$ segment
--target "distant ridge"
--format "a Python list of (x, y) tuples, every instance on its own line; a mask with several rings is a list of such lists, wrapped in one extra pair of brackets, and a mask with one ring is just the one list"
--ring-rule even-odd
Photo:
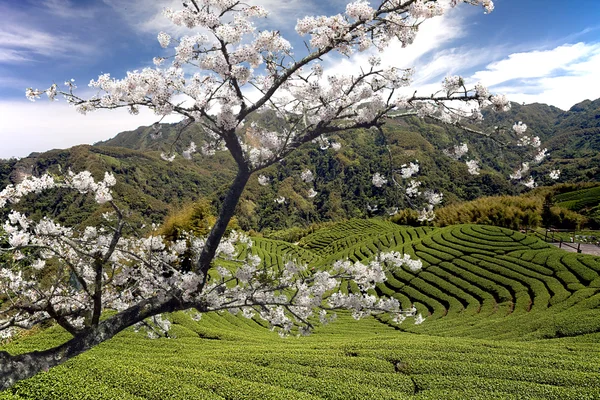
[[(309, 144), (283, 161), (260, 172), (272, 179), (269, 186), (261, 186), (252, 178), (238, 208), (238, 221), (243, 229), (281, 229), (318, 222), (377, 215), (368, 210), (376, 206), (381, 214), (391, 207), (404, 207), (403, 196), (390, 188), (374, 188), (370, 179), (375, 172), (384, 173), (405, 163), (418, 159), (421, 167), (419, 179), (423, 181), (423, 188), (436, 188), (444, 193), (445, 204), (486, 196), (504, 194), (514, 195), (524, 191), (524, 187), (507, 181), (506, 177), (520, 161), (511, 148), (504, 148), (494, 141), (469, 134), (457, 127), (439, 124), (414, 117), (397, 121), (389, 121), (384, 127), (385, 139), (375, 132), (362, 130), (348, 132), (334, 138), (343, 145), (340, 151), (322, 150), (315, 144)], [(182, 151), (193, 140), (200, 148), (205, 136), (199, 126), (192, 126), (182, 131), (182, 123), (143, 127), (119, 133), (115, 137), (91, 146), (86, 145), (34, 154), (19, 160), (0, 160), (0, 185), (5, 186), (29, 174), (38, 175), (46, 171), (89, 169), (100, 178), (105, 171), (113, 171), (119, 182), (116, 193), (138, 212), (159, 222), (173, 209), (184, 203), (206, 196), (218, 208), (228, 180), (234, 173), (233, 160), (224, 152), (211, 157), (195, 154), (193, 162), (178, 157), (172, 165), (160, 159), (161, 152)], [(515, 122), (522, 121), (528, 125), (530, 134), (539, 135), (550, 154), (544, 163), (532, 168), (539, 185), (553, 184), (547, 176), (550, 169), (561, 168), (561, 182), (600, 182), (600, 99), (582, 101), (566, 111), (540, 103), (525, 105), (513, 103), (510, 111), (503, 113), (486, 112), (483, 128), (491, 131), (497, 126), (506, 127), (505, 136)], [(469, 142), (469, 158), (481, 160), (482, 172), (478, 177), (469, 175), (464, 161), (456, 161), (444, 155), (443, 151), (459, 142)], [(312, 187), (301, 181), (298, 174), (306, 168), (311, 169), (316, 177)], [(265, 121), (276, 128), (278, 123), (272, 115), (262, 115)], [(280, 206), (273, 201), (281, 195), (287, 201)], [(313, 199), (306, 196), (310, 187), (318, 193)]]

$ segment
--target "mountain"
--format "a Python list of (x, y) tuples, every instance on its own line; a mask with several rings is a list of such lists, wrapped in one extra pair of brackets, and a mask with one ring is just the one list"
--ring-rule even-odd
[[(123, 147), (82, 145), (63, 150), (54, 150), (19, 160), (10, 160), (0, 163), (0, 182), (15, 182), (28, 175), (39, 175), (47, 171), (55, 173), (69, 169), (74, 171), (89, 170), (96, 179), (101, 179), (106, 171), (112, 171), (118, 179), (114, 190), (116, 194), (115, 198), (129, 206), (136, 216), (145, 218), (160, 224), (169, 211), (185, 201), (192, 201), (208, 196), (218, 190), (233, 176), (230, 170), (220, 168), (226, 154), (201, 158), (200, 162), (194, 163), (179, 159), (170, 164), (161, 159), (159, 152), (131, 150)], [(95, 212), (97, 208), (88, 196), (60, 190), (25, 200), (17, 207), (35, 210), (33, 216), (49, 215), (64, 223), (72, 224), (81, 222), (90, 223), (98, 220), (101, 213), (107, 211), (109, 207), (101, 207)], [(36, 207), (30, 207), (34, 201)]]
[[(515, 195), (527, 189), (509, 182), (506, 177), (519, 162), (518, 148), (503, 145), (508, 139), (510, 128), (517, 120), (528, 124), (531, 133), (538, 135), (551, 153), (546, 162), (532, 169), (539, 184), (553, 184), (546, 176), (550, 170), (559, 167), (562, 171), (561, 181), (600, 181), (600, 100), (581, 102), (567, 111), (542, 104), (519, 105), (513, 102), (511, 110), (505, 113), (485, 112), (486, 120), (480, 129), (491, 131), (498, 126), (506, 128), (491, 139), (468, 133), (459, 128), (413, 117), (401, 120), (391, 120), (384, 126), (385, 138), (373, 130), (354, 130), (332, 138), (343, 145), (340, 151), (322, 150), (314, 143), (307, 144), (281, 162), (260, 172), (272, 179), (270, 186), (260, 186), (253, 176), (241, 200), (237, 214), (238, 224), (244, 229), (279, 229), (325, 221), (385, 214), (386, 209), (407, 206), (403, 194), (390, 187), (375, 188), (370, 179), (375, 172), (385, 173), (406, 163), (419, 159), (420, 171), (418, 178), (423, 182), (423, 189), (434, 188), (444, 194), (445, 205), (485, 196), (502, 194)], [(192, 141), (201, 146), (205, 134), (196, 124), (186, 128), (181, 123), (157, 125), (119, 133), (114, 138), (88, 146), (78, 146), (64, 150), (55, 150), (18, 160), (0, 161), (0, 185), (15, 182), (27, 175), (70, 168), (74, 171), (88, 169), (99, 179), (105, 171), (112, 171), (117, 177), (116, 198), (130, 205), (134, 214), (160, 223), (169, 212), (189, 202), (204, 198), (212, 202), (215, 212), (235, 170), (235, 163), (225, 152), (209, 157), (196, 153), (192, 162), (179, 157), (171, 165), (160, 158), (161, 152), (182, 151)], [(79, 196), (60, 194), (64, 200), (55, 199), (42, 204), (36, 203), (36, 214), (47, 212), (70, 224), (91, 220), (83, 216), (94, 207)], [(444, 155), (443, 151), (460, 142), (469, 142), (468, 158), (480, 159), (482, 170), (479, 176), (468, 175), (466, 164)], [(308, 185), (300, 179), (300, 173), (307, 168), (313, 172), (316, 180)], [(267, 123), (277, 127), (277, 120), (266, 114)], [(312, 199), (307, 196), (310, 188), (318, 194)], [(282, 205), (274, 201), (281, 196), (287, 200)], [(100, 218), (98, 212), (90, 218)]]
[(555, 107), (542, 104), (521, 105), (513, 103), (510, 111), (503, 113), (486, 114), (486, 124), (511, 124), (517, 121), (522, 121), (527, 124), (530, 130), (542, 139), (543, 146), (547, 148), (550, 154), (546, 163), (552, 164), (561, 169), (562, 181), (579, 182), (600, 181), (600, 99), (592, 101), (586, 100), (574, 105), (567, 111), (563, 111)]

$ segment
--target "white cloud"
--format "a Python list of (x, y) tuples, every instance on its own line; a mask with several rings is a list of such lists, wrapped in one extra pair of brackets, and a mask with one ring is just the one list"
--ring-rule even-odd
[(29, 62), (33, 60), (25, 52), (13, 49), (1, 48), (0, 46), (0, 63), (6, 63), (4, 64), (15, 63), (20, 63)]
[[(459, 8), (447, 12), (442, 16), (433, 18), (424, 22), (421, 26), (413, 44), (403, 48), (398, 41), (394, 41), (382, 52), (378, 54), (381, 58), (381, 65), (385, 67), (393, 66), (399, 68), (414, 68), (413, 84), (407, 89), (399, 91), (405, 95), (412, 95), (415, 90), (424, 95), (430, 95), (439, 89), (444, 76), (451, 74), (456, 74), (460, 71), (480, 65), (488, 60), (494, 51), (452, 47), (452, 44), (466, 35), (465, 24), (470, 14), (468, 10)], [(325, 74), (333, 75), (343, 71), (348, 74), (359, 74), (361, 67), (368, 68), (368, 58), (376, 52), (370, 51), (363, 53), (356, 53), (351, 58), (330, 57), (326, 58), (326, 65)]]
[(488, 65), (484, 71), (479, 71), (473, 75), (473, 79), (484, 82), (489, 86), (493, 86), (513, 79), (522, 78), (535, 78), (547, 76), (553, 72), (563, 68), (588, 56), (592, 53), (600, 50), (600, 45), (587, 45), (583, 43), (576, 44), (566, 44), (555, 48), (551, 50), (526, 52), (510, 54), (508, 57), (502, 60)]
[(54, 34), (25, 25), (17, 19), (8, 19), (8, 17), (0, 28), (0, 63), (16, 63), (39, 59), (41, 56), (51, 58), (61, 58), (81, 55), (82, 54), (91, 54), (94, 48), (90, 45), (82, 43), (66, 35)]
[[(119, 0), (102, 0), (112, 8), (135, 30), (140, 33), (156, 35), (159, 31), (163, 31), (175, 36), (189, 35), (194, 31), (184, 27), (173, 25), (163, 14), (164, 8), (170, 8), (176, 10), (181, 9), (181, 0), (169, 0), (158, 2), (150, 2), (146, 0), (130, 0), (126, 2)], [(323, 9), (323, 4), (304, 0), (252, 0), (245, 3), (253, 5), (262, 5), (269, 13), (267, 20), (255, 19), (255, 24), (261, 28), (268, 25), (270, 29), (279, 29), (284, 32), (294, 28), (297, 19), (306, 15), (317, 14)]]
[(96, 12), (94, 8), (83, 8), (75, 6), (72, 1), (66, 0), (45, 0), (40, 3), (46, 8), (48, 12), (55, 16), (66, 19), (73, 19), (92, 18)]
[(568, 109), (574, 104), (586, 99), (595, 99), (600, 97), (600, 43), (578, 43), (576, 44), (565, 44), (550, 50), (541, 51), (537, 50), (512, 54), (501, 60), (488, 65), (485, 70), (477, 71), (471, 76), (470, 81), (479, 81), (493, 88), (495, 92), (507, 94), (512, 101), (531, 103), (536, 102), (551, 104), (563, 109)]
[[(55, 102), (40, 100), (34, 103), (24, 101), (0, 101), (0, 158), (19, 157), (27, 156), (31, 152), (41, 152), (56, 148), (66, 148), (80, 144), (91, 144), (98, 141), (109, 139), (122, 131), (135, 129), (141, 125), (150, 125), (160, 119), (147, 109), (141, 110), (139, 116), (132, 116), (124, 109), (108, 111), (104, 110), (97, 111), (84, 116), (78, 113), (63, 101)], [(163, 122), (173, 122), (177, 121), (176, 117), (163, 120)]]

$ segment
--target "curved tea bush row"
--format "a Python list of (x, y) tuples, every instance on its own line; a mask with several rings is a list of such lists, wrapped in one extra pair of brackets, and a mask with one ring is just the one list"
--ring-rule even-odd
[(335, 225), (331, 228), (316, 232), (304, 238), (299, 242), (299, 246), (313, 251), (322, 256), (327, 256), (331, 259), (345, 257), (350, 258), (353, 254), (352, 248), (358, 248), (363, 247), (363, 251), (356, 257), (370, 257), (380, 251), (388, 250), (419, 239), (431, 232), (434, 228), (424, 227), (412, 228), (399, 226), (388, 221), (376, 220), (359, 220), (355, 219)]
[[(208, 314), (197, 323), (184, 313), (176, 313), (173, 325), (192, 330), (212, 329), (219, 323), (225, 336), (219, 340), (188, 337), (152, 340), (128, 330), (106, 343), (56, 368), (16, 385), (11, 391), (0, 394), (2, 400), (31, 399), (224, 399), (429, 399), (450, 398), (459, 399), (494, 398), (595, 399), (600, 395), (600, 350), (594, 341), (550, 341), (518, 342), (436, 337), (398, 332), (372, 319), (357, 321), (341, 312), (337, 322), (317, 329), (313, 336), (283, 339), (266, 329), (245, 325), (243, 317)], [(42, 347), (44, 337), (51, 342), (55, 335), (67, 336), (53, 329), (9, 346), (9, 350)]]
[[(445, 328), (457, 325), (467, 318), (503, 318), (511, 314), (516, 315), (556, 310), (562, 312), (593, 296), (594, 292), (588, 288), (600, 288), (600, 258), (566, 253), (530, 236), (509, 229), (489, 226), (461, 225), (439, 229), (402, 227), (376, 220), (352, 220), (312, 234), (301, 240), (302, 247), (315, 249), (324, 257), (317, 266), (328, 265), (338, 259), (348, 259), (352, 261), (365, 261), (382, 251), (397, 250), (421, 259), (425, 265), (422, 272), (414, 274), (402, 268), (389, 274), (388, 281), (378, 286), (377, 293), (398, 298), (404, 307), (416, 305), (419, 312), (427, 314), (439, 327), (434, 329), (432, 323), (413, 329), (449, 334), (453, 331)], [(458, 323), (449, 321), (458, 317)], [(349, 291), (357, 290), (351, 285)]]
[[(420, 325), (414, 325), (411, 317), (398, 326), (385, 314), (357, 321), (342, 311), (334, 323), (317, 328), (312, 336), (281, 338), (259, 319), (247, 319), (239, 315), (208, 313), (195, 322), (193, 313), (172, 313), (172, 338), (153, 340), (127, 330), (110, 341), (60, 366), (16, 385), (12, 391), (0, 394), (0, 400), (33, 399), (311, 399), (588, 399), (600, 397), (600, 258), (564, 252), (512, 230), (485, 226), (463, 225), (433, 230), (402, 227), (375, 220), (352, 220), (315, 233), (302, 240), (302, 246), (255, 237), (252, 251), (264, 258), (265, 266), (280, 268), (287, 259), (296, 259), (318, 268), (336, 257), (363, 261), (390, 248), (423, 259), (424, 268), (415, 274), (403, 267), (387, 272), (388, 281), (377, 286), (376, 293), (397, 298), (406, 309), (414, 305), (427, 319)], [(13, 353), (45, 348), (68, 340), (68, 335), (55, 327), (12, 343), (5, 348)], [(345, 282), (342, 289), (356, 292), (356, 284)]]
[(253, 238), (253, 243), (252, 250), (260, 249), (265, 254), (269, 254), (274, 255), (286, 260), (291, 259), (308, 264), (314, 264), (321, 260), (319, 256), (311, 251), (294, 245), (284, 241), (262, 238)]

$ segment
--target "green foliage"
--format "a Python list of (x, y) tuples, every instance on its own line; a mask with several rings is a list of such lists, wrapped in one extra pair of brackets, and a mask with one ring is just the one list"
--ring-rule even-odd
[[(215, 212), (208, 199), (202, 199), (194, 203), (189, 203), (175, 209), (171, 210), (170, 214), (167, 216), (158, 233), (164, 235), (168, 240), (173, 241), (182, 238), (182, 232), (190, 232), (196, 236), (206, 236), (216, 221)], [(226, 233), (234, 229), (239, 229), (236, 219), (232, 218), (228, 225)]]
[[(511, 196), (526, 189), (520, 185), (511, 184), (505, 177), (520, 160), (491, 140), (470, 135), (456, 128), (414, 118), (399, 121), (390, 121), (384, 127), (385, 139), (374, 131), (356, 130), (333, 139), (343, 144), (340, 151), (322, 150), (315, 144), (307, 144), (280, 163), (261, 172), (270, 177), (273, 184), (266, 187), (260, 186), (253, 177), (242, 197), (236, 213), (240, 227), (246, 230), (270, 231), (307, 227), (315, 223), (373, 216), (366, 206), (378, 206), (382, 216), (387, 208), (397, 207), (402, 210), (393, 219), (401, 224), (419, 226), (414, 212), (408, 210), (401, 193), (391, 188), (376, 188), (370, 183), (373, 172), (387, 173), (390, 169), (390, 153), (393, 168), (418, 158), (421, 166), (420, 178), (425, 186), (443, 192), (447, 203), (501, 194)], [(181, 132), (181, 124), (160, 124), (161, 139), (151, 139), (152, 128), (144, 127), (118, 134), (115, 138), (89, 146), (79, 146), (66, 150), (56, 150), (18, 160), (4, 160), (0, 162), (0, 185), (4, 186), (24, 174), (39, 174), (47, 170), (88, 169), (97, 177), (101, 177), (104, 171), (112, 171), (118, 177), (117, 198), (128, 204), (136, 215), (160, 223), (173, 207), (208, 197), (217, 211), (235, 169), (235, 162), (224, 153), (209, 157), (195, 154), (193, 163), (178, 157), (172, 165), (159, 159), (160, 152), (181, 151), (192, 141), (201, 144), (205, 135), (198, 126), (192, 126)], [(516, 120), (527, 123), (532, 134), (539, 135), (550, 150), (550, 161), (532, 169), (541, 184), (554, 184), (546, 176), (550, 169), (562, 169), (561, 181), (583, 182), (600, 180), (600, 148), (593, 133), (597, 128), (597, 102), (582, 102), (567, 113), (553, 107), (537, 104), (523, 106), (515, 103), (508, 113), (488, 113), (482, 130), (496, 126), (510, 127)], [(52, 215), (64, 223), (96, 223), (100, 213), (89, 215), (93, 207), (81, 196), (61, 193), (36, 205), (35, 216)], [(470, 222), (495, 224), (513, 228), (523, 225), (538, 225), (540, 216), (531, 213), (527, 205), (502, 202), (496, 214), (488, 209), (475, 212), (471, 219), (453, 218), (443, 224)], [(470, 176), (464, 163), (443, 155), (442, 151), (459, 142), (469, 142), (470, 157), (480, 159), (483, 167), (481, 176)], [(560, 203), (567, 200), (556, 199), (557, 206), (585, 212), (596, 225), (600, 225), (600, 213), (591, 192), (572, 203)], [(307, 167), (315, 174), (315, 182), (308, 185), (299, 179), (299, 173)], [(265, 122), (276, 127), (278, 122), (273, 116), (264, 115)], [(307, 198), (307, 192), (311, 187), (319, 193), (315, 198)], [(273, 201), (281, 195), (287, 198), (286, 204), (278, 204)], [(568, 216), (563, 224), (570, 225), (581, 223)], [(32, 202), (25, 202), (23, 208), (32, 208)]]
[[(69, 169), (76, 171), (89, 170), (97, 180), (103, 178), (105, 172), (113, 172), (117, 178), (114, 197), (120, 204), (129, 208), (132, 220), (141, 219), (161, 223), (170, 210), (184, 203), (214, 194), (219, 187), (233, 176), (232, 171), (218, 167), (222, 160), (218, 157), (205, 157), (197, 163), (182, 159), (176, 159), (173, 164), (161, 160), (158, 153), (137, 151), (124, 148), (103, 146), (77, 146), (67, 150), (55, 150), (15, 162), (15, 168), (28, 174), (40, 174), (47, 171), (54, 173), (63, 173)], [(91, 197), (70, 191), (55, 190), (40, 196), (31, 195), (16, 206), (21, 210), (27, 210), (32, 217), (37, 219), (46, 216), (52, 217), (64, 224), (73, 226), (79, 224), (87, 225), (96, 224), (101, 220), (101, 213), (111, 209), (108, 205), (99, 209)]]
[[(208, 313), (198, 322), (182, 311), (171, 315), (173, 338), (150, 340), (129, 329), (108, 342), (56, 368), (28, 380), (1, 394), (0, 399), (98, 398), (103, 399), (239, 399), (439, 399), (513, 399), (532, 398), (557, 399), (594, 399), (600, 397), (600, 257), (568, 253), (513, 230), (485, 225), (460, 225), (441, 228), (399, 226), (389, 221), (356, 219), (320, 228), (302, 238), (298, 244), (255, 236), (252, 251), (262, 257), (266, 268), (280, 268), (286, 260), (295, 259), (317, 269), (340, 257), (362, 261), (390, 248), (423, 258), (424, 270), (414, 273), (404, 268), (388, 271), (388, 280), (376, 288), (377, 293), (395, 297), (407, 308), (413, 305), (427, 318), (422, 325), (412, 325), (412, 318), (397, 326), (386, 315), (355, 321), (342, 311), (334, 323), (319, 328), (309, 337), (281, 339), (260, 320), (223, 313)], [(68, 335), (56, 326), (26, 337), (21, 337), (0, 348), (16, 353), (51, 347), (68, 339)], [(346, 283), (346, 291), (356, 290), (356, 286)]]
[(435, 222), (436, 226), (444, 226), (465, 223), (472, 223), (499, 226), (517, 230), (523, 227), (534, 227), (545, 225), (563, 229), (580, 229), (589, 221), (585, 216), (560, 206), (551, 206), (552, 192), (537, 191), (527, 195), (517, 196), (507, 196), (485, 197), (470, 202), (458, 203), (443, 207), (437, 210)]
[(450, 205), (437, 210), (435, 223), (439, 226), (444, 226), (462, 223), (472, 223), (500, 226), (513, 229), (517, 229), (522, 226), (536, 226), (541, 222), (540, 217), (541, 203), (538, 198), (533, 198), (510, 196), (502, 196), (498, 197), (488, 197), (482, 198), (469, 202)]

